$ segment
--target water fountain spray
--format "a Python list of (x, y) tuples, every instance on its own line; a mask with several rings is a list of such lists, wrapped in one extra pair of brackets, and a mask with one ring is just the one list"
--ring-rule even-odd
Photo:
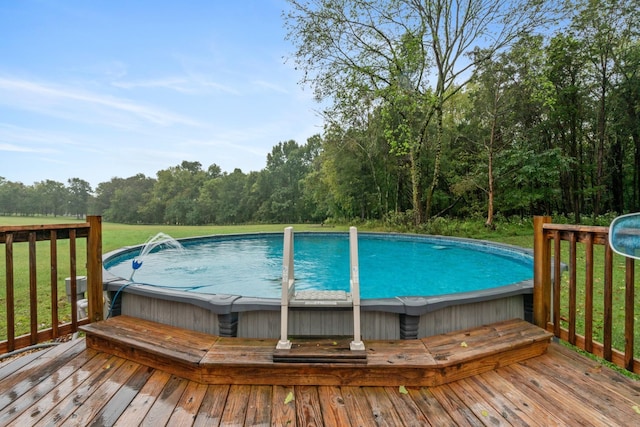
[(182, 245), (175, 239), (164, 233), (160, 232), (146, 242), (142, 248), (139, 255), (132, 260), (132, 272), (129, 281), (132, 282), (136, 271), (143, 265), (144, 258), (156, 248), (165, 247), (180, 250), (184, 249)]

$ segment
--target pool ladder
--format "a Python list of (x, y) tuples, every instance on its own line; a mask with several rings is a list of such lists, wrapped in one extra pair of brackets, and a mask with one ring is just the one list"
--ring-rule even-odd
[(366, 349), (361, 339), (360, 302), (357, 227), (350, 227), (349, 232), (350, 276), (350, 292), (338, 291), (326, 291), (308, 290), (295, 292), (295, 284), (293, 255), (294, 239), (293, 227), (286, 227), (284, 233), (281, 310), (281, 337), (276, 346), (277, 349), (291, 349), (291, 342), (288, 338), (288, 321), (289, 307), (351, 307), (353, 311), (353, 319), (354, 329), (353, 340), (350, 344), (351, 351)]

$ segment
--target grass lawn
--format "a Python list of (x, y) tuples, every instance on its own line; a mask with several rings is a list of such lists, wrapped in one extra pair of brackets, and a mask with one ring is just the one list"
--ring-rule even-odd
[[(228, 226), (179, 226), (157, 225), (132, 225), (103, 223), (103, 254), (124, 246), (141, 244), (161, 231), (175, 238), (220, 234), (263, 232), (282, 232), (284, 225), (265, 224)], [(518, 224), (510, 223), (497, 225), (496, 230), (487, 230), (481, 224), (467, 221), (446, 223), (440, 234), (483, 239), (529, 248), (533, 246), (533, 226), (526, 222)], [(28, 249), (26, 244), (15, 244), (14, 249), (14, 273), (16, 286), (15, 293), (17, 336), (29, 332), (29, 300)], [(38, 321), (41, 328), (50, 326), (51, 299), (50, 280), (49, 241), (37, 244), (38, 278)], [(618, 349), (624, 349), (624, 259), (616, 254), (614, 262), (613, 346)], [(603, 320), (603, 267), (604, 251), (602, 246), (595, 247), (594, 285), (595, 289), (594, 300), (594, 339), (602, 342), (601, 331)], [(63, 321), (70, 321), (70, 308), (65, 291), (65, 278), (69, 276), (68, 241), (58, 241), (59, 266), (58, 277), (58, 305)], [(78, 223), (84, 221), (66, 217), (0, 217), (0, 226), (12, 225)], [(577, 308), (578, 318), (577, 330), (581, 335), (584, 330), (583, 320), (580, 316), (584, 314), (584, 274), (585, 257), (583, 250), (579, 250), (577, 262), (578, 282)], [(322, 227), (316, 224), (295, 224), (295, 231), (348, 231), (348, 225)], [(6, 339), (6, 321), (5, 286), (0, 286), (0, 340)], [(79, 239), (78, 244), (78, 275), (86, 275), (84, 239)], [(568, 273), (563, 274), (563, 307), (568, 306)], [(365, 225), (358, 225), (360, 231), (394, 231), (376, 226)], [(640, 338), (637, 334), (640, 329), (636, 326), (635, 355), (640, 354)], [(0, 277), (5, 278), (5, 256), (0, 256)], [(568, 261), (568, 246), (564, 241), (562, 260)], [(636, 292), (636, 313), (640, 313), (640, 292)], [(636, 277), (640, 277), (640, 263), (636, 263)], [(568, 317), (567, 309), (563, 308), (562, 315)]]

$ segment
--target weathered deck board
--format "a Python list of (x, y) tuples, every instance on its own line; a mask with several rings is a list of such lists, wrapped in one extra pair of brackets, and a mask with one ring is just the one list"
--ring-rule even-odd
[(304, 385), (295, 388), (294, 396), (297, 416), (298, 419), (302, 419), (307, 421), (308, 425), (324, 425), (317, 387)]
[[(558, 418), (539, 405), (525, 393), (520, 390), (513, 384), (495, 372), (491, 371), (477, 376), (468, 378), (461, 381), (467, 389), (474, 389), (476, 393), (476, 398), (478, 402), (487, 401), (505, 418), (513, 425), (520, 426), (542, 425), (547, 426), (562, 424)], [(486, 399), (488, 395), (491, 399)]]
[(51, 375), (64, 369), (64, 374), (69, 375), (77, 369), (75, 366), (67, 366), (67, 362), (74, 359), (76, 355), (83, 351), (83, 347), (79, 345), (71, 346), (57, 346), (50, 350), (48, 358), (41, 358), (33, 359), (31, 364), (22, 366), (7, 376), (3, 381), (6, 390), (11, 390), (11, 393), (4, 393), (0, 394), (0, 408), (23, 396), (26, 393), (31, 390), (35, 383), (38, 387), (37, 393), (47, 393), (47, 388), (51, 382), (47, 382)]
[(294, 396), (294, 386), (281, 386), (277, 385), (273, 387), (272, 397), (273, 395), (273, 401), (271, 417), (271, 425), (287, 426), (296, 427), (297, 413), (296, 415), (295, 406), (288, 404), (289, 396)]
[(230, 387), (227, 385), (209, 385), (200, 407), (196, 412), (194, 426), (206, 427), (211, 426), (217, 426), (220, 422), (222, 412), (223, 413)]
[(370, 404), (366, 396), (362, 387), (349, 386), (343, 387), (341, 389), (346, 408), (350, 416), (352, 426), (367, 426), (376, 424), (376, 420)]
[(123, 411), (118, 419), (113, 426), (125, 427), (134, 425), (146, 416), (151, 407), (155, 402), (156, 398), (161, 394), (171, 377), (169, 373), (156, 370), (152, 374), (147, 381), (127, 407)]
[(440, 426), (454, 426), (455, 424), (451, 415), (446, 410), (430, 389), (431, 388), (422, 387), (418, 388), (409, 388), (408, 391), (413, 400), (427, 418), (430, 424), (435, 427)]
[(607, 369), (603, 369), (602, 365), (596, 361), (583, 356), (576, 352), (562, 346), (553, 346), (550, 350), (547, 358), (541, 360), (548, 360), (552, 365), (554, 369), (558, 369), (561, 364), (567, 359), (584, 375), (592, 379), (597, 383), (599, 387), (604, 388), (610, 393), (614, 393), (622, 396), (626, 399), (635, 400), (640, 400), (640, 382), (636, 381), (628, 381), (618, 382), (619, 374), (613, 370)]
[[(126, 360), (112, 356), (89, 373), (92, 374), (79, 384), (74, 384), (65, 395), (59, 394), (60, 399), (56, 405), (38, 414), (32, 413), (31, 425), (51, 425), (57, 423), (61, 424), (66, 419), (74, 414), (76, 410), (82, 406), (86, 399), (91, 393), (100, 388), (119, 367), (125, 364)], [(60, 390), (56, 387), (55, 391), (56, 393)]]
[[(78, 384), (83, 383), (94, 372), (106, 363), (113, 356), (103, 353), (97, 354), (93, 352), (84, 351), (66, 362), (72, 368), (63, 372), (58, 371), (55, 375), (50, 376), (35, 386), (31, 385), (29, 391), (18, 397), (14, 387), (11, 383), (2, 383), (7, 390), (12, 390), (9, 396), (14, 399), (0, 412), (0, 426), (13, 421), (18, 425), (30, 425), (53, 408), (59, 405), (62, 398), (66, 396), (76, 388)], [(61, 383), (57, 375), (65, 373), (69, 373)], [(79, 341), (73, 345), (78, 349), (83, 350), (82, 342)]]
[(260, 386), (256, 385), (251, 387), (249, 399), (249, 404), (247, 408), (247, 413), (245, 419), (245, 425), (268, 425), (271, 417), (272, 395), (272, 387), (268, 386)]
[(526, 392), (538, 399), (542, 400), (546, 403), (551, 402), (558, 408), (581, 408), (580, 413), (573, 413), (569, 414), (562, 411), (558, 411), (557, 415), (561, 418), (563, 423), (583, 426), (602, 425), (606, 425), (607, 418), (593, 408), (589, 402), (584, 402), (575, 392), (567, 393), (568, 388), (556, 385), (552, 378), (542, 377), (537, 377), (531, 374), (530, 370), (523, 369), (521, 366), (515, 367), (504, 367), (503, 373), (511, 381), (525, 386), (529, 389)]
[(429, 425), (429, 422), (422, 412), (419, 406), (414, 401), (409, 394), (409, 392), (405, 387), (402, 392), (401, 392), (399, 387), (385, 387), (384, 389), (388, 395), (391, 402), (402, 420), (414, 420), (414, 425), (419, 426), (424, 426)]
[(139, 371), (148, 369), (134, 362), (129, 361), (125, 361), (112, 374), (107, 381), (96, 383), (96, 387), (84, 396), (75, 395), (73, 403), (79, 406), (70, 412), (65, 422), (66, 425), (82, 425), (87, 426), (95, 423), (95, 425), (108, 425), (101, 421), (105, 408), (102, 402), (108, 402), (116, 406), (120, 404), (118, 401), (118, 392), (123, 391), (122, 384), (129, 384)]
[(250, 395), (251, 385), (232, 385), (229, 390), (229, 392), (220, 423), (222, 425), (243, 425), (246, 415)]
[(339, 387), (335, 386), (320, 386), (318, 389), (318, 394), (321, 405), (322, 412), (325, 425), (347, 426), (351, 425), (350, 415), (345, 404), (345, 400)]
[(373, 413), (374, 418), (376, 421), (376, 425), (384, 425), (393, 426), (402, 424), (402, 420), (400, 415), (394, 406), (393, 403), (385, 391), (384, 387), (368, 387), (362, 390), (369, 403)]
[(202, 403), (207, 392), (207, 385), (193, 382), (189, 382), (169, 419), (167, 426), (174, 426), (191, 425), (195, 417), (194, 415)]
[(483, 424), (480, 419), (476, 417), (471, 407), (464, 402), (454, 391), (448, 383), (439, 387), (435, 387), (430, 389), (431, 392), (443, 408), (444, 412), (451, 416), (453, 425), (481, 425)]
[(167, 421), (171, 416), (183, 393), (189, 384), (189, 380), (172, 375), (168, 382), (154, 402), (145, 416), (142, 420), (140, 424), (147, 426), (153, 426), (166, 425)]
[[(56, 426), (67, 425), (185, 425), (214, 426), (223, 423), (302, 426), (311, 425), (423, 425), (441, 426), (456, 425), (585, 425), (622, 426), (639, 425), (640, 416), (633, 407), (640, 407), (640, 384), (554, 343), (544, 355), (441, 386), (425, 387), (406, 385), (406, 395), (397, 386), (358, 386), (206, 385), (84, 347), (85, 339), (29, 355), (30, 364), (23, 364), (19, 359), (0, 364), (0, 370), (11, 372), (0, 381), (0, 396), (9, 396), (0, 407), (0, 415), (12, 413), (0, 423), (7, 426), (38, 425)], [(38, 395), (40, 384), (47, 384), (48, 392)], [(38, 379), (28, 384), (26, 378)], [(45, 378), (39, 372), (48, 372)]]
[[(615, 392), (605, 393), (601, 393), (602, 389), (600, 385), (593, 383), (588, 377), (590, 370), (588, 370), (579, 375), (571, 375), (565, 374), (561, 376), (550, 378), (550, 384), (559, 389), (566, 387), (570, 387), (581, 404), (588, 405), (596, 411), (600, 416), (604, 415), (607, 419), (612, 419), (621, 425), (632, 425), (638, 421), (638, 414), (632, 417), (627, 413), (611, 409), (624, 404), (628, 400), (621, 395)], [(548, 357), (543, 357), (534, 365), (530, 365), (525, 362), (522, 365), (540, 374), (558, 367), (556, 362), (552, 359)]]

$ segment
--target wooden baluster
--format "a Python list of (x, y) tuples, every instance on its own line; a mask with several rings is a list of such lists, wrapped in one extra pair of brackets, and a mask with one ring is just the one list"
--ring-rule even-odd
[(5, 237), (5, 271), (6, 277), (6, 307), (7, 311), (6, 315), (7, 327), (7, 351), (10, 352), (15, 350), (15, 307), (14, 303), (15, 299), (14, 284), (14, 272), (13, 249), (13, 233), (7, 233)]
[(604, 287), (604, 312), (603, 343), (603, 358), (608, 361), (612, 361), (612, 329), (613, 309), (612, 305), (613, 295), (613, 282), (612, 278), (613, 252), (608, 243), (605, 247), (604, 268), (605, 268)]
[(577, 268), (576, 263), (577, 259), (576, 248), (576, 233), (571, 231), (569, 240), (570, 246), (570, 251), (569, 258), (570, 262), (569, 293), (569, 317), (568, 340), (572, 345), (576, 345), (576, 323), (577, 317), (576, 313), (577, 273), (576, 274)]
[(57, 230), (51, 230), (50, 235), (50, 278), (51, 300), (51, 311), (52, 333), (54, 338), (59, 337), (59, 332), (58, 325), (59, 321), (58, 304), (58, 268), (57, 266), (58, 262), (57, 257)]
[(635, 281), (635, 267), (634, 258), (626, 257), (625, 284), (625, 340), (624, 367), (628, 370), (634, 372), (634, 335)]
[(561, 312), (560, 308), (561, 304), (561, 237), (559, 231), (556, 230), (552, 233), (554, 242), (554, 266), (553, 289), (553, 326), (554, 334), (557, 338), (561, 336)]
[(593, 234), (589, 233), (586, 238), (585, 245), (585, 324), (585, 350), (591, 353), (593, 352), (593, 271), (594, 267), (593, 248)]
[(33, 231), (29, 233), (28, 241), (29, 245), (29, 272), (30, 316), (30, 343), (33, 345), (38, 343), (38, 313), (37, 300), (38, 302), (37, 293), (37, 268), (36, 245), (36, 232)]
[(71, 305), (71, 314), (72, 330), (75, 332), (78, 326), (77, 307), (77, 261), (76, 238), (76, 229), (69, 231), (70, 269), (70, 283)]

